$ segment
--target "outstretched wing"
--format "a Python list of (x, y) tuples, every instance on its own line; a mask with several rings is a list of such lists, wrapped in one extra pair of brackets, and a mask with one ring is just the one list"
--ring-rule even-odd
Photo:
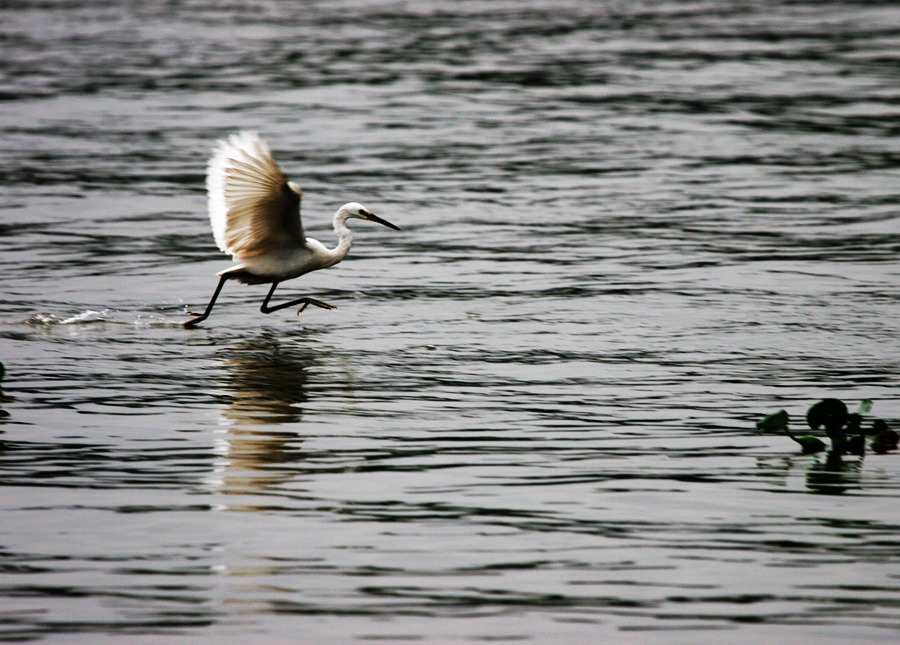
[(231, 135), (227, 141), (219, 141), (209, 161), (207, 172), (207, 181), (209, 216), (215, 240), (220, 250), (229, 254), (251, 257), (275, 250), (305, 244), (305, 237), (300, 218), (301, 189), (288, 181), (273, 158), (269, 145), (255, 132), (246, 131)]

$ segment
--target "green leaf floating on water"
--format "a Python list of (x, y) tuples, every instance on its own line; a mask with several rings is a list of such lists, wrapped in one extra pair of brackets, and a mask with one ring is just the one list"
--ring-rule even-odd
[(806, 417), (809, 427), (814, 430), (824, 427), (826, 433), (834, 440), (844, 441), (844, 434), (842, 429), (848, 418), (847, 406), (841, 400), (830, 398), (820, 401), (809, 408)]
[(810, 435), (796, 436), (790, 435), (793, 440), (800, 444), (802, 452), (805, 454), (816, 453), (826, 450), (827, 444), (822, 440), (817, 437)]
[(803, 453), (807, 454), (821, 452), (827, 448), (826, 443), (817, 437), (810, 435), (796, 436), (789, 430), (789, 416), (787, 412), (782, 409), (763, 418), (756, 424), (759, 431), (766, 432), (785, 432), (788, 436), (799, 444)]
[(806, 418), (808, 424), (811, 429), (818, 429), (824, 426), (827, 429), (841, 428), (847, 419), (848, 413), (846, 405), (839, 399), (828, 398), (820, 401), (810, 407), (807, 413)]
[(872, 448), (876, 453), (883, 454), (897, 449), (900, 442), (900, 435), (895, 431), (890, 429), (883, 420), (877, 420), (873, 425), (873, 432), (875, 435), (872, 442)]
[[(871, 447), (875, 452), (881, 454), (898, 449), (900, 445), (900, 434), (889, 429), (883, 420), (875, 420), (869, 432), (863, 430), (863, 415), (868, 413), (872, 408), (872, 402), (869, 398), (861, 401), (856, 412), (850, 413), (845, 403), (838, 399), (828, 398), (820, 401), (811, 406), (806, 415), (806, 421), (811, 430), (824, 430), (830, 440), (831, 454), (837, 456), (848, 454), (863, 456), (866, 451), (866, 435), (873, 435)], [(804, 454), (817, 453), (829, 449), (829, 444), (814, 435), (795, 435), (789, 428), (789, 414), (784, 410), (780, 410), (763, 418), (756, 423), (757, 429), (762, 432), (783, 432), (800, 445)]]
[(779, 432), (787, 430), (789, 422), (789, 416), (787, 412), (782, 409), (765, 417), (756, 424), (759, 431), (766, 432)]

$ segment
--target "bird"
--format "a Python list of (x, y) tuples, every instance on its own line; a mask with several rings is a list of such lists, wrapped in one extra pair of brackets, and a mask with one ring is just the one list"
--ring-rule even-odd
[(298, 314), (310, 305), (326, 309), (336, 309), (333, 305), (311, 297), (305, 297), (270, 306), (270, 301), (279, 283), (311, 272), (333, 266), (346, 258), (352, 243), (352, 234), (346, 222), (351, 219), (360, 219), (378, 223), (398, 231), (399, 227), (377, 216), (360, 203), (350, 202), (340, 207), (333, 217), (333, 227), (338, 237), (336, 248), (329, 249), (319, 241), (305, 236), (300, 214), (300, 205), (303, 192), (300, 186), (288, 180), (275, 160), (269, 145), (256, 131), (241, 131), (217, 142), (208, 163), (206, 179), (209, 218), (215, 243), (221, 251), (231, 255), (236, 265), (217, 273), (219, 281), (204, 312), (182, 323), (185, 328), (192, 328), (208, 318), (225, 283), (230, 280), (252, 285), (272, 284), (259, 310), (264, 314), (299, 305)]

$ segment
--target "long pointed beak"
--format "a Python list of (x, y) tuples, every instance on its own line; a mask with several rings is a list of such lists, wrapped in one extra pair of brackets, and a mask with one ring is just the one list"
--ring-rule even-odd
[(376, 222), (395, 230), (400, 231), (401, 229), (397, 226), (377, 216), (372, 213), (367, 213), (362, 216), (366, 219), (370, 221)]

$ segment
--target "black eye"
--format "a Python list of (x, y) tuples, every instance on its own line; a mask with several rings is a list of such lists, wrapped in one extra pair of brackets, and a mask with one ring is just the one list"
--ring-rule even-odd
[(359, 215), (363, 215), (367, 212), (363, 209), (360, 209), (358, 212)]

